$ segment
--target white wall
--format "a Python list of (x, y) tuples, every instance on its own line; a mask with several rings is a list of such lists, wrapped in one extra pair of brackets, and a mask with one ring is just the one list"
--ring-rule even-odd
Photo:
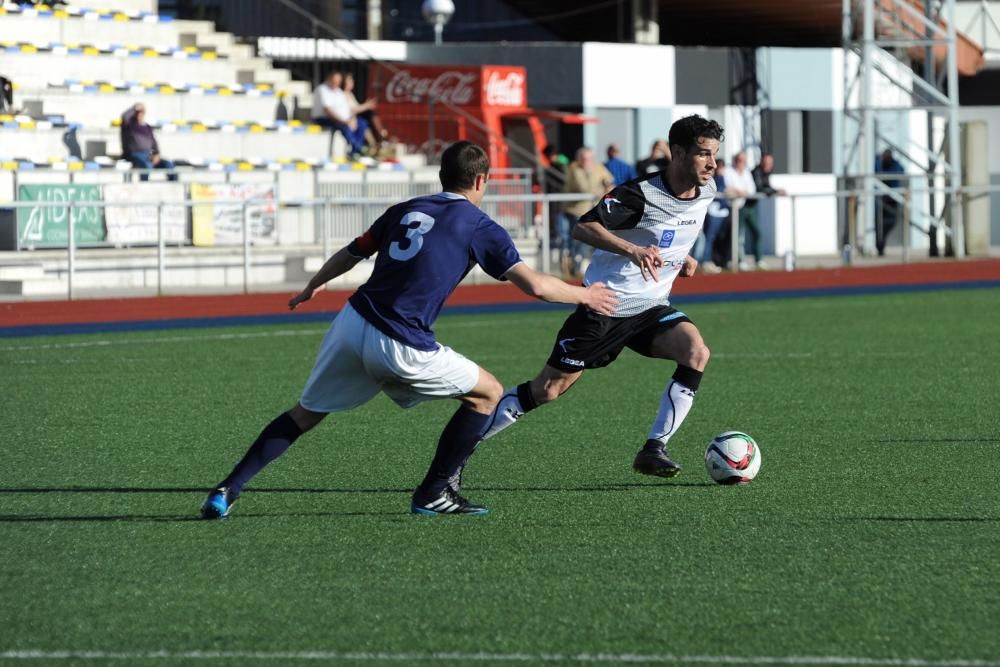
[(597, 43), (584, 43), (582, 47), (583, 65), (583, 106), (587, 108), (608, 107), (644, 108), (670, 107), (675, 104), (674, 49), (669, 46)]
[[(771, 177), (771, 184), (776, 188), (785, 190), (789, 195), (826, 195), (795, 199), (795, 247), (797, 255), (827, 255), (836, 254), (839, 248), (836, 199), (833, 195), (836, 190), (836, 177), (831, 174), (775, 175)], [(780, 256), (792, 249), (793, 225), (792, 199), (780, 196), (775, 203), (775, 253)]]
[(988, 107), (977, 106), (973, 107), (959, 107), (959, 117), (961, 122), (976, 120), (985, 121), (988, 125), (988, 138), (989, 172), (995, 174), (1000, 173), (1000, 106), (994, 106)]

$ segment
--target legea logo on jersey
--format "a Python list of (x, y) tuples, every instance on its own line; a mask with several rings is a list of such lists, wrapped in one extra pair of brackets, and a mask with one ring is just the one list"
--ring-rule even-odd
[(607, 211), (610, 215), (611, 211), (612, 203), (622, 204), (621, 201), (617, 199), (610, 196), (603, 197), (603, 202), (607, 209)]
[(675, 236), (675, 230), (665, 230), (662, 234), (661, 238), (658, 245), (661, 248), (668, 248), (671, 246)]

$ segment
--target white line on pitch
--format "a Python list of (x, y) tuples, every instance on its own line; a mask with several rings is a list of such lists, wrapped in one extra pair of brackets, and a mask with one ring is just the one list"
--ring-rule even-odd
[[(239, 333), (229, 333), (177, 336), (111, 339), (90, 340), (61, 343), (46, 343), (35, 345), (0, 346), (0, 352), (54, 349), (67, 349), (101, 347), (109, 347), (119, 345), (152, 344), (161, 344), (200, 341), (213, 341), (236, 340), (286, 336), (307, 336), (323, 333), (329, 328), (325, 326), (321, 328), (310, 328), (289, 330), (285, 329)], [(468, 320), (458, 321), (439, 322), (439, 328), (445, 331), (452, 328), (468, 328), (490, 326), (497, 326), (494, 322)], [(508, 317), (506, 321), (520, 319), (515, 317)]]
[(765, 656), (638, 654), (556, 654), (540, 653), (380, 652), (291, 651), (287, 652), (215, 651), (153, 651), (149, 652), (8, 650), (0, 653), (0, 660), (110, 660), (121, 661), (144, 660), (289, 660), (423, 662), (563, 662), (620, 664), (628, 663), (683, 664), (789, 665), (888, 667), (1000, 667), (1000, 662), (972, 659), (879, 658), (843, 656)]

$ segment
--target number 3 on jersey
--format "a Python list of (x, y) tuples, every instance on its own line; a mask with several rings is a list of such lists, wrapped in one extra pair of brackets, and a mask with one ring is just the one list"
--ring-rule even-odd
[(414, 211), (407, 214), (400, 220), (400, 224), (408, 228), (405, 237), (408, 243), (404, 246), (398, 241), (391, 243), (389, 249), (390, 257), (398, 261), (406, 261), (411, 259), (421, 250), (423, 243), (423, 237), (434, 225), (435, 219), (422, 212)]

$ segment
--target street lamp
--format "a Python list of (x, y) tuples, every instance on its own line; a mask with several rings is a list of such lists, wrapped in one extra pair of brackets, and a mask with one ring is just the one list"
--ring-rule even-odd
[(422, 7), (422, 12), (425, 19), (434, 26), (435, 38), (435, 44), (439, 46), (442, 42), (443, 27), (448, 22), (455, 12), (455, 7), (452, 0), (424, 0)]

